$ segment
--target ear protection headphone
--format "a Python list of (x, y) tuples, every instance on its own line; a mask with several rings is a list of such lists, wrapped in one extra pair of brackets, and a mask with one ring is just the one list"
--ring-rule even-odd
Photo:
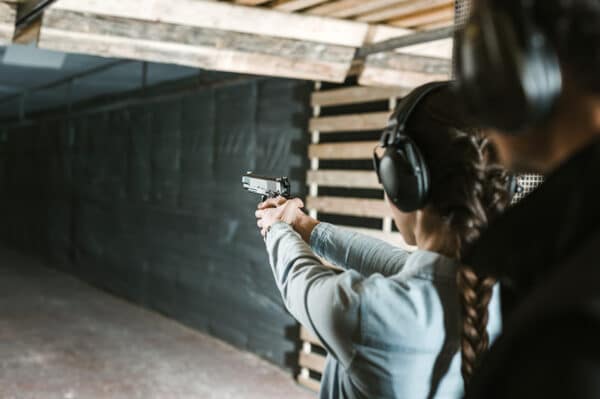
[(411, 115), (419, 103), (429, 94), (441, 88), (448, 86), (448, 82), (434, 82), (422, 86), (414, 90), (401, 100), (390, 118), (381, 138), (379, 147), (386, 149), (384, 154), (380, 159), (375, 149), (373, 159), (378, 178), (391, 202), (403, 212), (412, 212), (424, 207), (428, 198), (430, 180), (428, 167), (418, 147), (407, 133), (407, 123)]
[[(389, 200), (399, 209), (404, 212), (412, 212), (423, 208), (427, 203), (430, 191), (430, 174), (424, 157), (416, 144), (409, 134), (407, 128), (408, 121), (416, 108), (428, 95), (438, 90), (449, 86), (451, 82), (432, 82), (419, 87), (410, 93), (399, 102), (384, 131), (379, 144), (374, 151), (373, 158), (374, 168)], [(507, 186), (511, 198), (522, 189), (515, 176), (509, 175)], [(382, 148), (386, 151), (380, 158), (377, 152), (378, 148)]]
[(455, 42), (455, 59), (459, 93), (462, 101), (466, 101), (470, 112), (475, 116), (482, 127), (490, 127), (509, 133), (514, 134), (542, 121), (549, 116), (562, 90), (562, 77), (558, 56), (542, 31), (536, 25), (533, 19), (533, 6), (536, 0), (478, 0), (472, 14), (465, 27), (457, 35)]

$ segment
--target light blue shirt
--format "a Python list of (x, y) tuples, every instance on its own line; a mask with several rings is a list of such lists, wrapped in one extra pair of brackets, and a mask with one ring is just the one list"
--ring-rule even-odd
[[(365, 399), (386, 398), (418, 399), (433, 398), (461, 398), (463, 394), (463, 382), (460, 370), (460, 339), (462, 322), (456, 280), (457, 262), (439, 254), (421, 250), (411, 253), (382, 241), (323, 223), (319, 224), (312, 233), (309, 247), (287, 223), (276, 223), (269, 231), (266, 242), (275, 279), (288, 310), (302, 325), (317, 336), (325, 346), (329, 355), (321, 386), (321, 398)], [(499, 291), (496, 286), (489, 308), (490, 314), (488, 329), (492, 341), (500, 334), (501, 326)], [(317, 255), (346, 270), (342, 272), (325, 267)]]

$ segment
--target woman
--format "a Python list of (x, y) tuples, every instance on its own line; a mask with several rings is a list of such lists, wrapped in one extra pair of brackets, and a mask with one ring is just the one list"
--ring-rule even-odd
[[(461, 373), (468, 378), (480, 353), (487, 348), (489, 335), (493, 339), (500, 331), (499, 299), (492, 280), (480, 278), (459, 263), (465, 247), (478, 237), (480, 232), (509, 202), (505, 176), (491, 160), (490, 148), (485, 140), (461, 131), (439, 111), (450, 105), (447, 85), (437, 85), (419, 90), (402, 101), (381, 142), (391, 144), (390, 130), (404, 128), (397, 141), (411, 140), (415, 148), (405, 152), (419, 151), (425, 165), (416, 169), (427, 174), (424, 180), (429, 187), (421, 207), (411, 212), (401, 211), (395, 204), (403, 201), (388, 201), (396, 224), (407, 243), (419, 247), (416, 252), (410, 253), (381, 241), (320, 222), (302, 213), (302, 200), (273, 199), (260, 204), (256, 216), (267, 247), (276, 281), (288, 309), (297, 320), (320, 339), (328, 351), (329, 359), (322, 379), (321, 398), (462, 398), (464, 385)], [(342, 273), (323, 266), (317, 255), (342, 268)], [(413, 190), (406, 189), (406, 198), (414, 196)], [(379, 169), (380, 180), (390, 179)], [(393, 189), (386, 186), (388, 196)]]

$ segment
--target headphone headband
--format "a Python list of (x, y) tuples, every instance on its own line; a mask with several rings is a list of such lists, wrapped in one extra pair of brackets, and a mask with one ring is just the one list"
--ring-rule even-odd
[(382, 135), (380, 145), (385, 148), (392, 145), (397, 144), (404, 138), (408, 136), (406, 132), (406, 126), (416, 107), (431, 93), (439, 89), (450, 86), (450, 82), (446, 81), (434, 82), (428, 83), (417, 88), (412, 91), (400, 101), (390, 118), (386, 127)]

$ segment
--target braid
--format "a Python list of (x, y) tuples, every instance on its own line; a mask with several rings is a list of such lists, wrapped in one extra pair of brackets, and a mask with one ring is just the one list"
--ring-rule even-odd
[[(496, 164), (493, 149), (487, 139), (480, 135), (468, 135), (462, 132), (455, 131), (451, 138), (452, 152), (456, 157), (445, 173), (441, 175), (444, 182), (440, 187), (440, 197), (436, 202), (437, 211), (446, 216), (457, 245), (455, 255), (457, 259), (462, 259), (465, 248), (478, 239), (491, 220), (505, 209), (509, 202), (509, 196), (506, 185), (506, 172)], [(489, 344), (489, 336), (487, 330), (489, 315), (488, 307), (491, 300), (496, 280), (490, 277), (478, 276), (473, 269), (462, 265), (457, 272), (457, 285), (463, 318), (461, 338), (462, 373), (465, 384), (467, 384), (483, 353), (487, 351)]]
[[(511, 201), (507, 185), (507, 173), (498, 163), (498, 157), (493, 146), (480, 132), (466, 130), (455, 126), (464, 126), (460, 118), (456, 119), (452, 111), (452, 96), (444, 97), (443, 92), (437, 96), (432, 96), (413, 118), (411, 128), (415, 132), (413, 137), (422, 151), (430, 167), (431, 185), (429, 209), (438, 215), (446, 225), (445, 231), (454, 237), (448, 237), (448, 242), (453, 242), (449, 254), (459, 260), (463, 259), (466, 248), (478, 239), (483, 231), (493, 219), (504, 211)], [(457, 272), (457, 286), (462, 313), (462, 329), (460, 342), (463, 380), (467, 384), (482, 355), (488, 348), (490, 340), (487, 331), (489, 315), (488, 308), (496, 281), (488, 276), (480, 276), (472, 269), (466, 266), (460, 266)]]
[[(477, 154), (472, 165), (475, 184), (471, 190), (473, 198), (463, 204), (461, 215), (464, 217), (456, 222), (455, 229), (461, 237), (457, 251), (457, 257), (461, 260), (464, 247), (478, 239), (482, 230), (486, 228), (492, 218), (503, 212), (509, 202), (509, 196), (506, 185), (506, 172), (494, 163), (495, 155), (493, 149), (488, 140), (479, 135), (470, 136), (471, 145), (476, 148)], [(482, 354), (486, 352), (489, 346), (489, 336), (487, 330), (489, 315), (488, 309), (496, 282), (495, 278), (478, 276), (473, 269), (463, 265), (457, 272), (457, 285), (463, 318), (461, 340), (462, 375), (466, 386), (478, 364)]]
[(492, 296), (493, 290), (496, 280), (492, 278), (479, 278), (471, 268), (466, 267), (462, 267), (458, 269), (457, 282), (463, 316), (463, 320), (461, 342), (462, 374), (466, 385), (474, 371), (482, 354), (488, 349), (489, 343), (489, 336), (487, 330), (487, 325), (489, 318), (489, 314), (488, 307)]

